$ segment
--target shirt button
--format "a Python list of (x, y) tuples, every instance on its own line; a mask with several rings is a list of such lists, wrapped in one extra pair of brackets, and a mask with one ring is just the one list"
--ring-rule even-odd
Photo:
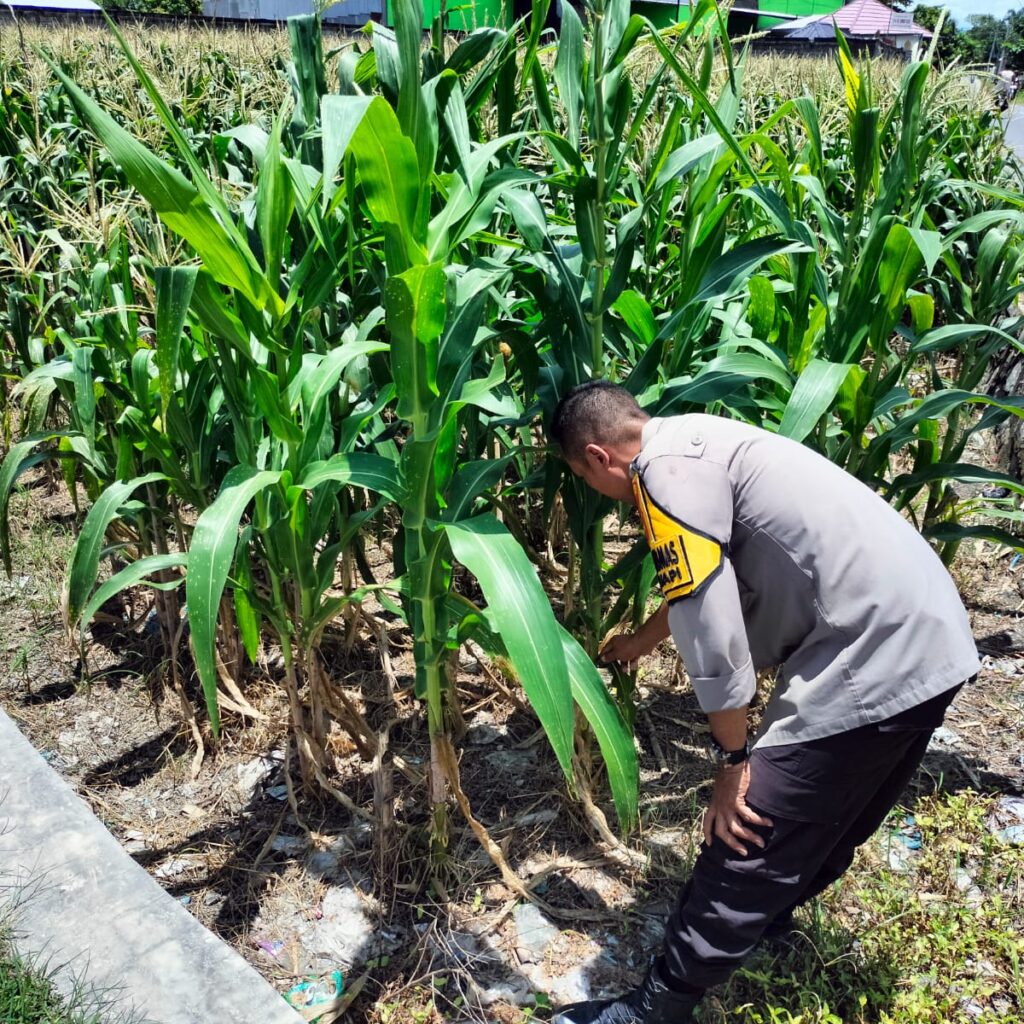
[(694, 446), (698, 446), (704, 443), (704, 440), (701, 434), (697, 433), (692, 436), (690, 443)]

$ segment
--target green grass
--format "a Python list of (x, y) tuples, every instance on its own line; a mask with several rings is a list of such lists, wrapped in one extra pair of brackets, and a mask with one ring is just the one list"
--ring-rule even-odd
[(103, 1018), (100, 1013), (84, 1009), (79, 998), (65, 999), (56, 992), (45, 969), (19, 956), (7, 940), (0, 936), (0, 1021), (4, 1024), (102, 1024)]
[(995, 800), (972, 792), (936, 795), (919, 801), (913, 811), (924, 843), (909, 872), (894, 872), (888, 867), (884, 845), (888, 831), (902, 823), (904, 811), (895, 812), (888, 825), (861, 849), (853, 866), (843, 879), (800, 917), (801, 932), (791, 949), (781, 953), (759, 952), (710, 1003), (702, 1016), (706, 1024), (933, 1024), (982, 1020), (1018, 1024), (1024, 1019), (1024, 848), (999, 841), (987, 825)]

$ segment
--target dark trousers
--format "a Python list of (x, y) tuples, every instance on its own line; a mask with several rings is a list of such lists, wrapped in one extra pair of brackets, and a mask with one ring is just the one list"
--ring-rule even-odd
[(751, 827), (766, 840), (763, 850), (747, 842), (748, 854), (740, 857), (716, 836), (711, 846), (703, 846), (676, 908), (665, 927), (665, 968), (673, 981), (690, 990), (702, 990), (723, 982), (754, 948), (768, 926), (823, 891), (848, 869), (857, 847), (873, 835), (901, 795), (924, 756), (932, 731), (941, 724), (944, 713), (960, 686), (883, 722), (810, 742), (754, 749), (751, 758), (751, 781), (746, 803), (773, 821), (772, 827)]

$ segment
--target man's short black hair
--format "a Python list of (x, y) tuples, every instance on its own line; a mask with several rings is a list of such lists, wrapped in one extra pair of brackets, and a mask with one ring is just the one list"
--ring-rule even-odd
[(576, 462), (582, 458), (588, 444), (615, 445), (628, 441), (648, 419), (632, 394), (622, 387), (605, 380), (594, 380), (576, 386), (560, 400), (553, 413), (549, 429), (550, 438), (558, 445), (564, 458)]

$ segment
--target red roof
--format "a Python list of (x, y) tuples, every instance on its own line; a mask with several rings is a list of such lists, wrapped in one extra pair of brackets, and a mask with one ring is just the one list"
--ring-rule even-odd
[[(845, 35), (858, 37), (873, 36), (914, 35), (930, 37), (932, 33), (916, 23), (899, 24), (907, 18), (878, 0), (854, 0), (831, 14), (804, 17), (779, 27), (786, 32), (820, 22), (830, 25), (836, 24)], [(898, 20), (896, 25), (891, 24), (894, 17)]]

